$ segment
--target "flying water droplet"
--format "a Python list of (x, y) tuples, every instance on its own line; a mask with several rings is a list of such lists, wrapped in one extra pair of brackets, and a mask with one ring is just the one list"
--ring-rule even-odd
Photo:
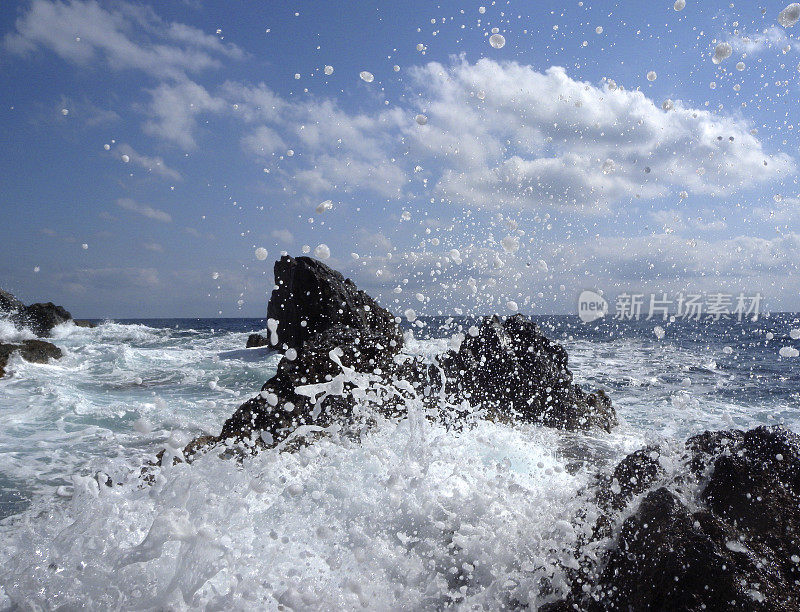
[(499, 49), (505, 46), (506, 41), (504, 36), (498, 33), (496, 33), (491, 35), (489, 41), (491, 46), (496, 49)]
[(724, 42), (717, 45), (715, 49), (714, 55), (712, 58), (712, 62), (715, 64), (719, 64), (726, 59), (731, 56), (733, 50), (731, 44)]
[(800, 18), (800, 3), (792, 3), (785, 7), (780, 13), (778, 17), (778, 23), (784, 27), (791, 27), (795, 25)]
[(318, 245), (314, 250), (314, 256), (319, 259), (323, 260), (327, 260), (330, 256), (330, 249), (327, 245), (323, 243)]

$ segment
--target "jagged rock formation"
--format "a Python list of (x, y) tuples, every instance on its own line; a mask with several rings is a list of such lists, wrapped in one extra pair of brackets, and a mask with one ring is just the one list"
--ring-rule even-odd
[[(0, 315), (7, 316), (17, 327), (26, 327), (39, 337), (45, 337), (49, 336), (53, 328), (57, 325), (73, 320), (72, 315), (64, 308), (56, 305), (51, 302), (43, 303), (36, 303), (26, 306), (10, 293), (0, 290)], [(74, 319), (76, 325), (84, 327), (94, 327), (91, 323)]]
[[(326, 426), (337, 420), (345, 421), (351, 418), (356, 399), (352, 392), (355, 387), (352, 382), (342, 380), (342, 366), (377, 375), (392, 371), (394, 364), (393, 358), (400, 348), (385, 345), (385, 336), (336, 324), (311, 338), (294, 357), (285, 356), (279, 364), (277, 374), (262, 387), (261, 393), (238, 408), (234, 415), (225, 422), (220, 436), (221, 440), (249, 438), (271, 445), (282, 440), (298, 427), (305, 425)], [(384, 398), (372, 397), (377, 406), (384, 408)], [(318, 390), (310, 389), (309, 385), (319, 385)]]
[(533, 422), (561, 429), (575, 430), (597, 428), (609, 431), (617, 424), (616, 414), (607, 395), (601, 390), (587, 395), (574, 381), (568, 366), (568, 355), (561, 345), (546, 338), (536, 324), (518, 314), (501, 321), (497, 316), (489, 317), (484, 320), (476, 336), (466, 336), (457, 352), (452, 351), (443, 358), (448, 380), (452, 381), (451, 394), (469, 399), (473, 405), (485, 408), (488, 414), (515, 421)]
[(62, 350), (51, 343), (39, 340), (26, 340), (21, 343), (17, 344), (0, 343), (0, 378), (5, 375), (5, 370), (8, 360), (12, 353), (18, 351), (23, 359), (35, 363), (46, 363), (51, 359), (58, 359), (62, 357)]
[(13, 313), (21, 311), (25, 308), (25, 305), (12, 294), (4, 290), (0, 289), (0, 313)]
[[(260, 394), (246, 402), (226, 421), (218, 438), (204, 440), (204, 445), (231, 440), (258, 447), (276, 445), (301, 426), (324, 427), (338, 421), (352, 426), (356, 404), (371, 405), (384, 414), (400, 414), (404, 408), (399, 388), (427, 399), (444, 400), (455, 407), (465, 401), (491, 418), (510, 422), (525, 421), (569, 430), (598, 428), (610, 431), (617, 421), (610, 399), (601, 390), (587, 395), (574, 383), (564, 348), (546, 338), (535, 324), (518, 315), (502, 321), (496, 317), (485, 318), (475, 337), (465, 337), (458, 351), (450, 351), (431, 364), (400, 355), (403, 338), (396, 319), (350, 281), (321, 262), (306, 257), (294, 258), (284, 257), (275, 264), (276, 287), (269, 304), (270, 343), (286, 352), (275, 376), (264, 385)], [(248, 341), (248, 347), (261, 341), (256, 333)], [(361, 382), (353, 381), (353, 371), (361, 376)]]
[[(611, 478), (612, 485), (599, 491), (600, 506), (609, 512), (622, 512), (633, 502), (637, 504), (632, 515), (623, 522), (612, 544), (596, 571), (584, 571), (575, 582), (573, 598), (551, 606), (550, 610), (768, 610), (795, 610), (800, 608), (800, 437), (780, 426), (741, 431), (706, 432), (687, 441), (686, 471), (669, 482), (659, 461), (659, 451), (652, 447), (634, 453), (621, 462)], [(613, 532), (609, 520), (600, 523), (597, 535), (608, 536)], [(688, 500), (686, 490), (694, 492)], [(696, 481), (697, 487), (685, 486)]]
[(19, 325), (27, 327), (35, 334), (40, 337), (48, 337), (55, 326), (66, 322), (72, 320), (72, 315), (64, 308), (49, 302), (31, 304), (24, 309), (17, 319)]
[(300, 349), (310, 339), (334, 325), (340, 325), (346, 328), (369, 331), (371, 335), (384, 336), (386, 346), (402, 346), (402, 335), (392, 314), (378, 305), (370, 296), (357, 288), (355, 284), (321, 262), (308, 257), (297, 257), (284, 256), (274, 265), (275, 285), (268, 306), (268, 318), (276, 322), (277, 326), (270, 335), (270, 344), (279, 350)]

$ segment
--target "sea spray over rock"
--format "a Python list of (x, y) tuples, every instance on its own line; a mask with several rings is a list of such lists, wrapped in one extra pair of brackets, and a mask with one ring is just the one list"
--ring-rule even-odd
[[(353, 608), (434, 608), (457, 604), (495, 608), (519, 604), (538, 605), (567, 594), (568, 582), (562, 563), (574, 564), (575, 543), (590, 526), (581, 516), (586, 501), (581, 493), (589, 479), (582, 471), (571, 475), (558, 452), (558, 432), (540, 428), (514, 428), (489, 423), (457, 433), (425, 418), (412, 418), (382, 423), (355, 442), (332, 434), (292, 453), (265, 451), (237, 463), (206, 454), (190, 465), (183, 463), (161, 469), (152, 487), (143, 487), (136, 479), (108, 488), (89, 478), (75, 481), (76, 492), (68, 506), (51, 510), (47, 521), (36, 521), (20, 527), (4, 546), (17, 552), (0, 572), (0, 580), (10, 601), (52, 606), (176, 608), (273, 609), (280, 604), (314, 610)], [(540, 594), (542, 584), (548, 585), (549, 594)]]
[[(705, 432), (686, 441), (685, 469), (669, 474), (662, 465), (662, 452), (658, 447), (648, 447), (627, 457), (614, 471), (609, 488), (599, 490), (606, 509), (624, 510), (621, 514), (610, 513), (622, 521), (614, 541), (602, 555), (599, 564), (587, 564), (574, 580), (572, 597), (558, 606), (588, 610), (668, 608), (686, 610), (759, 609), (769, 610), (796, 609), (800, 601), (800, 437), (782, 427), (761, 427), (746, 432), (738, 431)], [(597, 532), (604, 536), (613, 532), (605, 521)]]
[[(280, 355), (241, 347), (253, 326), (229, 335), (166, 323), (164, 328), (106, 323), (95, 329), (59, 328), (54, 336), (67, 349), (64, 359), (50, 371), (59, 407), (68, 389), (84, 394), (77, 420), (66, 417), (73, 440), (68, 449), (48, 440), (49, 458), (63, 461), (84, 442), (111, 457), (125, 446), (140, 452), (111, 460), (107, 468), (86, 470), (77, 463), (51, 466), (52, 473), (78, 473), (54, 498), (38, 497), (28, 513), (0, 524), (0, 606), (31, 605), (76, 607), (273, 609), (279, 606), (312, 609), (367, 607), (384, 608), (555, 607), (585, 593), (598, 596), (616, 584), (601, 579), (618, 544), (619, 529), (628, 516), (646, 517), (643, 500), (663, 488), (683, 505), (704, 490), (684, 446), (672, 433), (733, 420), (749, 423), (785, 413), (783, 407), (751, 399), (736, 404), (756, 367), (741, 364), (748, 350), (782, 367), (777, 348), (794, 340), (784, 319), (738, 327), (736, 356), (721, 350), (731, 342), (724, 333), (706, 350), (720, 328), (702, 334), (704, 350), (693, 351), (678, 326), (667, 325), (664, 340), (654, 347), (651, 323), (639, 335), (609, 334), (613, 321), (593, 322), (591, 329), (569, 321), (537, 325), (551, 338), (567, 338), (575, 379), (614, 390), (626, 417), (610, 434), (597, 428), (572, 432), (535, 425), (516, 418), (486, 420), (487, 412), (467, 401), (454, 406), (431, 384), (420, 385), (407, 375), (388, 382), (380, 366), (345, 372), (355, 342), (339, 342), (343, 352), (325, 356), (332, 380), (296, 385), (299, 397), (320, 399), (319, 389), (337, 398), (338, 384), (353, 383), (355, 413), (337, 424), (311, 426), (253, 454), (237, 440), (193, 457), (192, 464), (167, 461), (140, 479), (141, 453), (169, 446), (177, 456), (188, 436), (179, 430), (214, 432), (236, 404), (274, 371)], [(429, 383), (443, 354), (497, 326), (489, 321), (461, 321), (452, 336), (430, 340), (406, 334), (396, 358)], [(137, 399), (120, 404), (134, 407), (118, 431), (91, 426), (107, 435), (84, 439), (78, 423), (97, 409), (110, 419), (120, 406), (106, 412), (101, 399), (119, 388), (140, 398), (153, 392), (150, 408)], [(616, 585), (634, 586), (637, 594), (651, 583), (634, 572), (656, 563), (667, 551), (649, 548)], [(753, 539), (744, 531), (718, 541), (732, 560)], [(381, 389), (399, 402), (393, 412), (369, 408)], [(771, 382), (769, 398), (791, 403), (781, 380)], [(501, 351), (474, 352), (498, 368)], [(669, 401), (674, 392), (686, 393), (695, 402), (677, 405)], [(194, 385), (199, 396), (191, 402), (175, 393)], [(616, 468), (617, 460), (647, 443), (647, 448)], [(771, 461), (789, 462), (792, 452), (783, 447)], [(303, 348), (287, 354), (287, 363), (303, 362)], [(759, 459), (784, 482), (790, 481), (764, 456)], [(35, 374), (34, 366), (21, 367), (20, 385)], [(85, 381), (76, 352), (93, 368)], [(741, 593), (769, 598), (772, 591), (755, 589)], [(725, 480), (732, 492), (754, 493)], [(702, 464), (718, 466), (716, 450)], [(42, 421), (36, 439), (41, 442), (48, 431)], [(595, 332), (607, 338), (601, 345), (590, 340)], [(260, 361), (244, 360), (240, 354), (259, 355)], [(218, 458), (226, 448), (236, 460)], [(752, 583), (760, 576), (738, 573)], [(92, 385), (104, 387), (94, 399)], [(641, 530), (646, 544), (656, 540)], [(692, 387), (680, 386), (691, 375)]]
[[(340, 274), (313, 258), (284, 256), (275, 265), (275, 287), (268, 306), (271, 344), (287, 352), (275, 376), (264, 384), (260, 394), (247, 401), (224, 423), (220, 437), (194, 441), (184, 454), (193, 455), (200, 449), (233, 441), (248, 450), (275, 445), (293, 434), (318, 433), (333, 425), (347, 427), (358, 421), (370, 421), (373, 412), (388, 416), (404, 416), (407, 397), (422, 398), (434, 415), (446, 417), (476, 411), (494, 420), (530, 422), (568, 430), (599, 428), (609, 432), (618, 422), (610, 399), (602, 390), (587, 394), (573, 381), (565, 349), (546, 338), (534, 323), (517, 314), (504, 321), (489, 316), (453, 349), (426, 362), (400, 353), (404, 341), (396, 318)], [(249, 337), (248, 346), (257, 346), (261, 337)]]

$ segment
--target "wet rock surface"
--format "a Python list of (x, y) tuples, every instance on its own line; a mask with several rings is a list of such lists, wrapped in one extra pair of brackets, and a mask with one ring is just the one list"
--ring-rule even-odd
[[(763, 426), (749, 431), (707, 432), (686, 441), (685, 471), (665, 480), (665, 473), (658, 460), (659, 452), (651, 447), (632, 454), (622, 461), (597, 495), (602, 509), (626, 516), (595, 571), (585, 571), (576, 576), (573, 598), (553, 605), (550, 610), (797, 610), (800, 606), (800, 437), (784, 428)], [(601, 522), (600, 536), (611, 533), (610, 522)]]
[[(43, 303), (35, 303), (27, 306), (10, 293), (0, 290), (0, 314), (7, 317), (18, 327), (26, 327), (39, 337), (48, 337), (55, 326), (73, 320), (72, 316), (64, 307), (56, 305), (51, 302)], [(94, 327), (94, 325), (86, 321), (76, 320), (75, 324), (82, 327)]]
[(502, 321), (496, 316), (486, 318), (482, 323), (476, 336), (466, 336), (458, 351), (447, 355), (447, 375), (456, 385), (456, 393), (485, 408), (489, 415), (514, 421), (532, 422), (555, 428), (573, 430), (599, 428), (609, 432), (617, 423), (616, 414), (607, 395), (603, 391), (587, 394), (573, 382), (573, 376), (568, 367), (568, 355), (561, 345), (546, 338), (537, 325), (521, 315), (515, 315)]
[[(321, 262), (305, 257), (293, 258), (286, 256), (275, 263), (275, 288), (269, 303), (270, 344), (285, 352), (275, 376), (264, 385), (260, 394), (244, 403), (224, 424), (218, 442), (242, 442), (251, 447), (274, 446), (300, 428), (322, 428), (338, 422), (347, 428), (359, 422), (357, 407), (374, 407), (378, 414), (399, 415), (404, 409), (401, 395), (441, 400), (455, 407), (467, 402), (488, 418), (510, 422), (526, 422), (570, 430), (598, 428), (609, 432), (618, 422), (609, 397), (602, 391), (587, 394), (573, 382), (566, 352), (560, 344), (548, 340), (536, 325), (519, 314), (509, 318), (486, 317), (475, 336), (466, 336), (457, 351), (446, 352), (431, 363), (401, 353), (403, 337), (396, 318), (347, 279)], [(257, 346), (266, 339), (255, 333), (248, 340), (248, 346)]]
[(40, 337), (44, 337), (49, 336), (53, 328), (58, 325), (66, 322), (72, 320), (72, 315), (64, 308), (50, 302), (46, 303), (37, 303), (27, 306), (16, 319), (18, 324), (29, 328), (35, 334)]
[(269, 346), (269, 340), (265, 337), (258, 333), (254, 333), (249, 335), (246, 344), (246, 348), (254, 348), (266, 346)]
[(0, 377), (5, 376), (5, 370), (9, 357), (15, 352), (19, 352), (20, 356), (27, 361), (35, 363), (46, 363), (51, 359), (58, 359), (62, 357), (62, 353), (61, 349), (48, 342), (40, 340), (26, 340), (21, 343), (0, 343)]
[(6, 291), (0, 289), (0, 313), (13, 313), (18, 312), (24, 309), (25, 305), (13, 295)]
[(377, 402), (378, 396), (368, 397), (368, 393), (352, 393), (358, 388), (351, 378), (344, 376), (342, 366), (377, 378), (392, 370), (394, 363), (393, 358), (399, 351), (399, 347), (384, 345), (385, 336), (343, 326), (337, 325), (322, 332), (307, 342), (299, 352), (287, 355), (280, 361), (276, 375), (263, 386), (260, 394), (239, 407), (232, 417), (225, 422), (220, 436), (222, 440), (247, 438), (269, 446), (282, 440), (298, 428), (305, 425), (325, 427), (338, 420), (343, 421), (351, 419), (356, 398)]
[(393, 342), (402, 347), (402, 335), (392, 314), (377, 304), (369, 295), (358, 289), (354, 283), (323, 263), (308, 257), (297, 257), (283, 256), (274, 266), (275, 286), (268, 304), (268, 318), (277, 322), (277, 326), (270, 338), (270, 344), (280, 350), (289, 348), (300, 349), (307, 341), (334, 325), (368, 331), (375, 336), (384, 336), (384, 343), (388, 346)]

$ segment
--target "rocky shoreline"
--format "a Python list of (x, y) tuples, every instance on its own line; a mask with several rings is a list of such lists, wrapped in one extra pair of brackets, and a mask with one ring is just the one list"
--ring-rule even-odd
[[(604, 389), (585, 391), (574, 379), (565, 349), (523, 316), (488, 317), (450, 341), (448, 350), (426, 358), (406, 350), (400, 320), (347, 279), (318, 260), (285, 256), (275, 263), (276, 285), (270, 300), (267, 335), (251, 334), (247, 346), (268, 346), (282, 354), (276, 373), (256, 395), (238, 407), (215, 436), (203, 436), (159, 459), (191, 463), (207, 453), (237, 459), (270, 448), (288, 452), (337, 431), (356, 441), (384, 418), (403, 419), (413, 410), (456, 431), (486, 420), (510, 424), (524, 423), (569, 432), (581, 431), (604, 437), (618, 425), (616, 410)], [(585, 534), (556, 561), (570, 581), (557, 598), (550, 584), (539, 585), (547, 612), (619, 610), (800, 610), (800, 436), (780, 426), (762, 426), (748, 431), (732, 430), (701, 433), (676, 446), (651, 445), (630, 454), (609, 471), (588, 465), (593, 481), (585, 486)], [(51, 304), (26, 306), (8, 294), (1, 293), (0, 306), (10, 318), (47, 335), (69, 313)], [(23, 359), (43, 361), (60, 357), (60, 349), (43, 340), (0, 345), (0, 375), (9, 355), (18, 350)], [(154, 465), (141, 471), (146, 482), (153, 482)], [(508, 609), (525, 608), (520, 602), (507, 601)]]
[(378, 415), (400, 416), (408, 398), (415, 397), (434, 411), (450, 406), (457, 415), (461, 405), (497, 421), (534, 423), (565, 430), (601, 429), (609, 432), (618, 422), (610, 399), (602, 389), (588, 394), (574, 382), (564, 347), (547, 339), (535, 324), (518, 314), (503, 321), (489, 316), (463, 336), (458, 346), (428, 363), (402, 353), (403, 338), (398, 319), (342, 275), (313, 258), (285, 256), (275, 263), (275, 287), (268, 305), (269, 338), (251, 334), (247, 346), (268, 345), (283, 353), (276, 375), (264, 384), (259, 394), (241, 405), (225, 423), (219, 436), (194, 440), (185, 450), (190, 457), (202, 446), (224, 444), (253, 449), (273, 447), (304, 427), (353, 427), (357, 405), (370, 405)]
[[(60, 324), (71, 321), (76, 325), (82, 327), (95, 327), (87, 321), (75, 320), (67, 310), (50, 302), (46, 303), (35, 303), (27, 306), (13, 295), (0, 289), (0, 316), (6, 318), (19, 329), (26, 328), (40, 338), (49, 337), (54, 327)], [(0, 379), (5, 375), (5, 368), (11, 355), (17, 352), (24, 360), (35, 363), (46, 363), (53, 359), (61, 359), (62, 351), (52, 343), (42, 340), (29, 339), (21, 342), (7, 343), (0, 342)]]
[(800, 603), (800, 436), (780, 426), (706, 433), (689, 438), (679, 464), (683, 469), (668, 475), (660, 447), (647, 447), (624, 458), (609, 477), (598, 482), (597, 500), (600, 513), (595, 530), (596, 539), (612, 538), (595, 560), (582, 559), (579, 569), (574, 571), (571, 597), (545, 607), (546, 612), (621, 610), (797, 610)]
[[(269, 337), (251, 336), (247, 346), (271, 346), (283, 353), (276, 375), (226, 421), (219, 436), (205, 436), (190, 443), (183, 452), (187, 460), (213, 449), (240, 453), (278, 446), (288, 450), (287, 441), (306, 443), (331, 426), (357, 431), (371, 412), (359, 409), (367, 404), (378, 414), (401, 418), (410, 400), (418, 401), (434, 419), (447, 407), (450, 421), (466, 423), (470, 414), (508, 423), (532, 423), (568, 431), (589, 430), (610, 432), (618, 423), (611, 400), (602, 389), (588, 393), (574, 382), (564, 347), (546, 338), (535, 324), (521, 316), (485, 318), (453, 348), (429, 362), (403, 354), (399, 320), (338, 273), (308, 257), (284, 257), (275, 264), (276, 287), (269, 303)], [(677, 469), (667, 470), (662, 448), (648, 447), (627, 456), (608, 477), (598, 477), (595, 494), (598, 513), (592, 541), (584, 541), (567, 568), (573, 579), (570, 597), (545, 606), (551, 612), (570, 610), (792, 610), (800, 608), (800, 437), (777, 425), (745, 431), (708, 432), (688, 439)]]

